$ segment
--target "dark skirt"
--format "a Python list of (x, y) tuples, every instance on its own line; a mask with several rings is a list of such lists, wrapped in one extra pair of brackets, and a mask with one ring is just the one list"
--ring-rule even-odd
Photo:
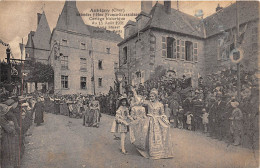
[(39, 124), (43, 123), (44, 122), (43, 117), (43, 111), (41, 110), (36, 110), (35, 113), (35, 118), (34, 123)]
[(63, 103), (61, 104), (60, 105), (60, 114), (67, 116), (69, 116), (69, 111), (67, 103)]
[(92, 127), (93, 127), (97, 126), (100, 121), (100, 114), (99, 110), (98, 110), (90, 109), (92, 110), (87, 110), (84, 116), (84, 122), (85, 126)]

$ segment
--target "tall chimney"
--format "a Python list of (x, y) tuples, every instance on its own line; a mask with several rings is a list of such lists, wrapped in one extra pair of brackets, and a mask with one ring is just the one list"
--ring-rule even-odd
[(142, 0), (141, 3), (141, 11), (145, 12), (145, 13), (149, 14), (152, 8), (152, 1), (144, 1)]
[(164, 1), (164, 5), (165, 11), (168, 15), (169, 14), (171, 13), (171, 1)]
[(216, 9), (216, 13), (217, 12), (223, 9), (224, 8), (220, 6), (220, 5), (219, 3)]
[(42, 14), (38, 13), (37, 14), (37, 26), (39, 24)]

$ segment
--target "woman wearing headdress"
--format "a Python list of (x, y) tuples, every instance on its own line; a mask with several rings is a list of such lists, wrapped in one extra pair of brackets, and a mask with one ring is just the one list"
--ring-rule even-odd
[(136, 100), (142, 104), (148, 106), (148, 111), (147, 118), (138, 122), (132, 122), (130, 125), (130, 136), (131, 144), (132, 142), (143, 157), (154, 159), (169, 158), (173, 158), (173, 149), (170, 134), (170, 124), (168, 119), (164, 112), (164, 108), (163, 104), (158, 101), (158, 92), (155, 88), (150, 91), (150, 100), (145, 100), (137, 95), (136, 91), (132, 88), (133, 93)]

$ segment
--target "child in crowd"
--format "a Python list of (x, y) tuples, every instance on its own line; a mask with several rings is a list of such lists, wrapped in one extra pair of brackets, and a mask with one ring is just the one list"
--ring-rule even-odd
[(119, 107), (116, 112), (115, 120), (116, 124), (113, 123), (112, 125), (111, 132), (114, 133), (120, 133), (121, 135), (121, 150), (123, 154), (127, 154), (127, 151), (125, 149), (125, 141), (126, 135), (129, 130), (128, 131), (128, 126), (129, 124), (128, 119), (133, 120), (129, 113), (129, 109), (127, 101), (127, 97), (126, 95), (122, 95), (119, 99)]
[(167, 102), (165, 105), (165, 114), (167, 117), (170, 123), (170, 118), (171, 110), (168, 106)]
[(204, 133), (207, 133), (208, 131), (208, 125), (209, 121), (208, 118), (209, 114), (204, 107), (202, 110), (203, 115), (202, 116), (202, 121), (204, 128)]
[(179, 122), (178, 127), (178, 128), (183, 129), (184, 128), (183, 124), (184, 126), (183, 121), (184, 115), (184, 111), (182, 107), (183, 106), (179, 106), (178, 119), (178, 124)]
[(193, 128), (191, 126), (193, 115), (191, 112), (187, 112), (187, 121), (186, 122), (188, 130), (191, 130)]

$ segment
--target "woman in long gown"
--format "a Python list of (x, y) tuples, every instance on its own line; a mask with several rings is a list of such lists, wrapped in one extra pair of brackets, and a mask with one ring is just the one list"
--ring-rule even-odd
[(90, 102), (89, 107), (89, 108), (85, 110), (86, 112), (84, 116), (83, 115), (83, 119), (85, 126), (92, 127), (96, 127), (98, 128), (99, 126), (101, 114), (100, 113), (100, 106), (98, 101), (93, 98), (94, 99)]
[(68, 107), (66, 98), (63, 97), (60, 102), (60, 114), (67, 116), (69, 116), (69, 108)]
[(158, 95), (158, 91), (156, 89), (152, 89), (150, 93), (150, 101), (143, 99), (137, 95), (136, 91), (132, 88), (135, 100), (140, 104), (148, 106), (148, 111), (147, 118), (141, 118), (138, 120), (136, 120), (130, 124), (130, 137), (131, 143), (135, 145), (140, 154), (146, 158), (156, 159), (169, 158), (173, 158), (173, 146), (171, 141), (170, 128), (170, 124), (164, 112), (164, 105), (157, 100)]
[(38, 97), (37, 100), (37, 102), (34, 107), (35, 116), (34, 123), (38, 124), (36, 125), (38, 126), (42, 123), (44, 122), (43, 116), (44, 110), (44, 105), (40, 97)]

